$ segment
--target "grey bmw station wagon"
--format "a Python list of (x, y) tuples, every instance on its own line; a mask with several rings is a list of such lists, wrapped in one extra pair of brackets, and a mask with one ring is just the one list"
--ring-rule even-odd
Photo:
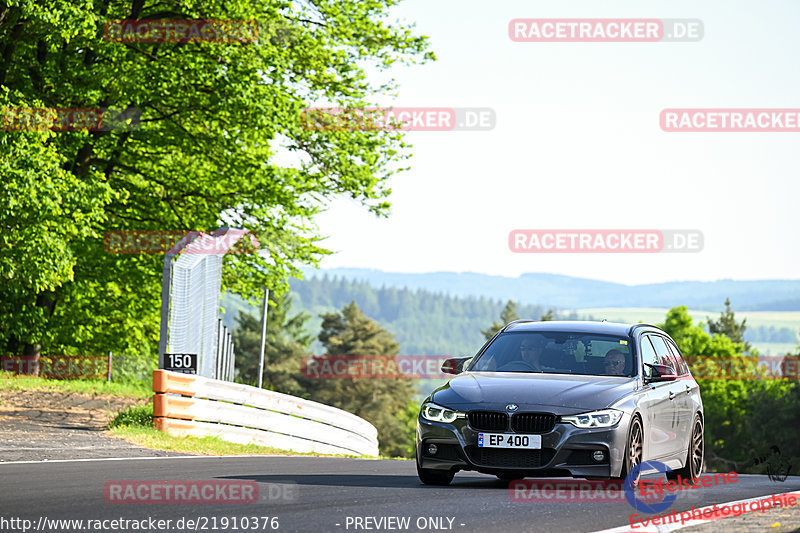
[(442, 371), (457, 375), (423, 401), (417, 422), (416, 457), (418, 476), (424, 484), (447, 485), (459, 469), (476, 471), (507, 479), (564, 476), (596, 478), (623, 478), (642, 461), (657, 460), (671, 469), (667, 477), (697, 478), (702, 471), (704, 455), (703, 407), (698, 386), (674, 341), (661, 328), (646, 324), (633, 325), (603, 322), (538, 322), (521, 320), (507, 324), (471, 358), (445, 360)]

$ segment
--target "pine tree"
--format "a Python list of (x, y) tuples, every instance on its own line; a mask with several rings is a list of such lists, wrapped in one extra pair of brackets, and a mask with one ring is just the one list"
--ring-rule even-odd
[[(378, 429), (379, 446), (382, 454), (392, 456), (407, 455), (409, 448), (407, 437), (407, 407), (415, 392), (413, 382), (408, 379), (343, 378), (309, 380), (309, 389), (313, 400), (340, 408), (368, 420)], [(322, 329), (318, 338), (325, 348), (326, 355), (379, 356), (397, 356), (399, 346), (392, 334), (363, 314), (354, 301), (338, 312), (322, 314)]]
[(497, 332), (510, 322), (520, 319), (516, 309), (517, 305), (514, 301), (509, 299), (500, 315), (500, 322), (495, 321), (489, 328), (481, 331), (487, 340), (492, 338)]
[[(287, 292), (280, 296), (270, 292), (271, 304), (268, 311), (267, 332), (264, 361), (263, 388), (288, 394), (302, 396), (305, 392), (305, 387), (298, 381), (303, 360), (310, 355), (310, 345), (312, 338), (305, 330), (310, 315), (304, 312), (289, 317), (291, 306), (291, 295)], [(238, 326), (233, 330), (234, 345), (236, 349), (235, 357), (236, 381), (253, 386), (257, 385), (262, 325), (261, 318), (250, 314), (240, 313), (237, 319)]]
[(746, 319), (743, 319), (741, 323), (737, 322), (733, 311), (731, 307), (730, 299), (726, 297), (725, 304), (725, 310), (720, 315), (719, 319), (716, 321), (708, 317), (708, 323), (709, 333), (713, 335), (716, 334), (724, 335), (731, 339), (733, 342), (742, 344), (744, 347), (744, 352), (751, 352), (751, 345), (744, 340), (744, 334), (746, 330)]

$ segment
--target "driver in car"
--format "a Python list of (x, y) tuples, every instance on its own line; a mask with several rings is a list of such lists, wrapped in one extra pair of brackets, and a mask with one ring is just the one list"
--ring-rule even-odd
[(540, 360), (545, 344), (545, 339), (537, 335), (526, 335), (520, 343), (520, 360), (525, 363), (536, 372), (551, 371), (555, 369), (551, 367), (542, 365)]

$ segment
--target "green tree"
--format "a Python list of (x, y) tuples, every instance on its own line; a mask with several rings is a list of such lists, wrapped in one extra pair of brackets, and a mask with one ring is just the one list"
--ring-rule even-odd
[(494, 321), (489, 328), (481, 330), (482, 333), (487, 340), (492, 338), (497, 332), (510, 322), (520, 319), (516, 309), (518, 305), (514, 301), (509, 299), (500, 314), (500, 322)]
[(555, 320), (555, 313), (553, 309), (551, 308), (545, 313), (541, 315), (540, 320), (541, 321), (551, 321)]
[(711, 334), (717, 334), (724, 335), (731, 339), (733, 342), (743, 344), (745, 352), (749, 352), (752, 348), (750, 344), (744, 340), (744, 334), (746, 330), (746, 319), (743, 319), (740, 324), (736, 319), (730, 303), (730, 299), (726, 297), (725, 304), (725, 310), (720, 313), (720, 317), (716, 320), (708, 318), (708, 327)]
[(398, 416), (405, 428), (405, 447), (400, 455), (404, 457), (415, 457), (416, 431), (417, 420), (420, 409), (421, 406), (415, 401), (409, 401), (406, 407), (405, 411), (401, 412)]
[[(311, 106), (368, 107), (395, 90), (392, 82), (376, 83), (366, 72), (386, 71), (394, 64), (409, 64), (433, 59), (425, 40), (386, 17), (395, 0), (358, 1), (354, 0), (210, 0), (199, 3), (186, 0), (144, 1), (0, 0), (0, 109), (90, 107), (140, 110), (142, 121), (110, 131), (18, 131), (0, 127), (0, 324), (0, 346), (13, 353), (137, 352), (154, 354), (157, 341), (162, 258), (154, 255), (113, 255), (104, 251), (102, 237), (108, 230), (212, 230), (222, 225), (247, 228), (258, 236), (262, 253), (227, 257), (224, 266), (223, 287), (249, 298), (257, 298), (262, 285), (282, 289), (289, 275), (299, 275), (298, 265), (315, 264), (326, 251), (319, 246), (313, 218), (336, 197), (352, 197), (378, 216), (389, 213), (387, 178), (400, 169), (408, 154), (400, 131), (317, 131), (305, 126), (302, 111)], [(113, 42), (102, 37), (109, 19), (255, 19), (263, 25), (257, 43), (216, 42)], [(7, 111), (0, 121), (9, 124)]]
[(685, 305), (669, 309), (664, 323), (660, 325), (675, 341), (683, 354), (688, 357), (700, 356), (729, 357), (743, 356), (744, 344), (736, 342), (727, 336), (719, 334), (710, 334), (705, 331), (701, 322), (695, 325)]
[[(311, 317), (306, 313), (301, 313), (291, 316), (291, 296), (288, 292), (280, 295), (271, 292), (267, 324), (267, 337), (265, 345), (263, 383), (264, 388), (283, 393), (299, 396), (303, 396), (306, 388), (298, 381), (303, 360), (310, 355), (310, 345), (313, 337), (306, 332), (306, 323)], [(253, 386), (257, 385), (262, 326), (261, 318), (248, 313), (240, 313), (237, 317), (237, 326), (233, 331), (234, 346), (236, 347), (235, 366), (237, 373), (235, 381)]]
[[(789, 462), (800, 463), (800, 457), (794, 437), (794, 425), (785, 425), (797, 419), (795, 408), (798, 383), (770, 380), (697, 379), (704, 405), (707, 462), (711, 471), (730, 469), (757, 472), (753, 467), (752, 458), (777, 445), (783, 450)], [(726, 335), (706, 333), (702, 323), (695, 324), (685, 306), (671, 308), (662, 327), (676, 342), (685, 357), (707, 357), (728, 358), (745, 357), (744, 343), (736, 342)], [(752, 350), (750, 355), (758, 356), (757, 351)]]
[[(754, 390), (747, 400), (748, 415), (743, 431), (748, 437), (747, 456), (742, 458), (742, 461), (749, 461), (766, 453), (775, 445), (780, 451), (782, 459), (788, 465), (792, 465), (792, 475), (797, 475), (800, 470), (800, 441), (797, 437), (797, 429), (800, 425), (800, 385), (795, 381), (788, 383), (772, 383), (772, 388), (761, 388)], [(765, 473), (762, 466), (752, 469), (758, 473)], [(748, 466), (754, 467), (751, 462)]]
[[(408, 453), (407, 415), (408, 405), (415, 392), (412, 382), (407, 379), (342, 378), (344, 379), (308, 380), (312, 400), (346, 410), (371, 422), (378, 430), (379, 445), (382, 455), (401, 456)], [(322, 314), (322, 329), (318, 337), (328, 355), (377, 356), (393, 356), (398, 354), (398, 345), (391, 334), (374, 321), (363, 314), (355, 303), (350, 303), (339, 312)]]

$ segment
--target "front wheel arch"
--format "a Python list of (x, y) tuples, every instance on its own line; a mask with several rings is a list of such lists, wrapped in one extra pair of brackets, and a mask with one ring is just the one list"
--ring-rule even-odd
[(632, 443), (632, 435), (635, 427), (638, 425), (640, 438), (639, 445), (640, 449), (640, 453), (637, 464), (640, 464), (644, 458), (644, 426), (641, 415), (636, 411), (631, 417), (627, 433), (620, 472), (618, 479), (625, 479), (634, 465), (630, 465), (629, 457), (631, 452), (629, 448)]
[[(693, 416), (692, 428), (690, 433), (685, 464), (682, 468), (667, 473), (667, 479), (675, 479), (679, 476), (686, 479), (695, 479), (700, 476), (705, 465), (705, 426), (702, 414), (698, 412)], [(698, 436), (696, 430), (699, 423), (699, 434)]]

